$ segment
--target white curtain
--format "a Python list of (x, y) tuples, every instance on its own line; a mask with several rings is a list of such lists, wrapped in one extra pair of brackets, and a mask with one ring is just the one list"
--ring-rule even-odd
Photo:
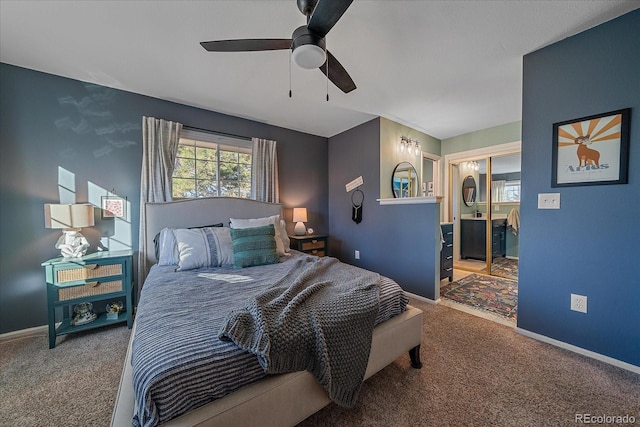
[(496, 181), (492, 181), (492, 201), (497, 202), (502, 202), (507, 201), (506, 186), (506, 180), (498, 180)]
[(252, 138), (253, 145), (252, 164), (252, 180), (251, 195), (253, 199), (266, 202), (279, 203), (278, 167), (277, 162), (276, 141), (257, 138)]
[(143, 154), (141, 180), (139, 251), (138, 262), (138, 295), (148, 271), (146, 256), (147, 251), (146, 240), (145, 202), (162, 202), (172, 200), (171, 190), (172, 176), (174, 170), (180, 132), (183, 124), (150, 117), (143, 117)]

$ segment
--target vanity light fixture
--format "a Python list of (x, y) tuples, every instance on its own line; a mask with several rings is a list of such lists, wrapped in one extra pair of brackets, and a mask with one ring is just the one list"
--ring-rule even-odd
[(477, 171), (479, 171), (479, 163), (476, 161), (467, 161), (466, 163), (466, 167), (470, 170)]
[(404, 138), (406, 137), (401, 137), (400, 147), (400, 151), (403, 152), (406, 150), (408, 143), (407, 139)]
[(419, 155), (421, 152), (421, 147), (419, 142), (403, 136), (401, 136), (400, 147), (400, 152), (407, 152), (411, 155)]

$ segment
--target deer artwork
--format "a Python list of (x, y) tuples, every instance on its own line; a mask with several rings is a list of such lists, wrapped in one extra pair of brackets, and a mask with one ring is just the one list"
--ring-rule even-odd
[(579, 167), (586, 166), (590, 164), (599, 168), (599, 163), (600, 153), (593, 149), (586, 147), (592, 144), (590, 137), (590, 135), (576, 137), (574, 143), (578, 145), (577, 154), (579, 161)]

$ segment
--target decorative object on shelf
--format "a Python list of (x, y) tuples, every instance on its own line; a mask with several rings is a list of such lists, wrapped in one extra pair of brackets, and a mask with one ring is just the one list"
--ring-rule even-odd
[(400, 147), (400, 152), (406, 152), (411, 155), (417, 155), (421, 154), (421, 146), (419, 142), (403, 136), (401, 136)]
[(94, 225), (94, 207), (89, 204), (44, 204), (45, 223), (45, 227), (53, 229), (63, 229), (63, 234), (56, 243), (55, 247), (61, 250), (61, 255), (66, 258), (79, 258), (84, 256), (90, 244), (80, 232), (81, 228)]
[(309, 235), (313, 235), (314, 231), (314, 229), (312, 228), (308, 228), (307, 230), (307, 234)]
[(293, 208), (293, 220), (296, 224), (294, 229), (295, 235), (302, 236), (306, 234), (306, 228), (303, 222), (307, 222), (307, 208)]
[(120, 301), (116, 301), (118, 302), (111, 302), (107, 304), (106, 309), (106, 316), (108, 320), (114, 320), (118, 319), (118, 315), (124, 310), (124, 306), (122, 302)]
[(552, 187), (616, 184), (626, 184), (628, 180), (628, 162), (629, 148), (630, 114), (631, 108), (614, 111), (553, 124), (552, 175)]
[(71, 325), (76, 326), (84, 325), (93, 321), (98, 317), (93, 311), (93, 307), (92, 303), (88, 302), (84, 302), (74, 306), (74, 315), (71, 321)]
[(101, 197), (102, 218), (126, 218), (126, 199), (116, 195), (109, 195)]
[(362, 210), (363, 206), (364, 196), (363, 192), (358, 188), (352, 193), (351, 199), (352, 203), (352, 219), (357, 225), (362, 221)]

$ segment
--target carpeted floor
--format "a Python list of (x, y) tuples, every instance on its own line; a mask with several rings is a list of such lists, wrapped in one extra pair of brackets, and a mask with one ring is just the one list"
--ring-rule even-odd
[(511, 320), (515, 320), (517, 316), (518, 283), (514, 280), (479, 274), (471, 274), (457, 281), (449, 283), (442, 282), (440, 292), (440, 296), (454, 302), (480, 310)]
[[(576, 414), (631, 415), (639, 422), (640, 375), (530, 339), (507, 327), (442, 306), (414, 301), (410, 303), (424, 311), (422, 355), (423, 369), (411, 369), (408, 355), (403, 356), (364, 383), (355, 408), (347, 409), (331, 404), (301, 423), (301, 427), (332, 426), (336, 427), (369, 426), (574, 426)], [(0, 342), (0, 426), (109, 426), (129, 333), (126, 327), (114, 326), (94, 330), (60, 339), (56, 348), (49, 351), (45, 335)]]

